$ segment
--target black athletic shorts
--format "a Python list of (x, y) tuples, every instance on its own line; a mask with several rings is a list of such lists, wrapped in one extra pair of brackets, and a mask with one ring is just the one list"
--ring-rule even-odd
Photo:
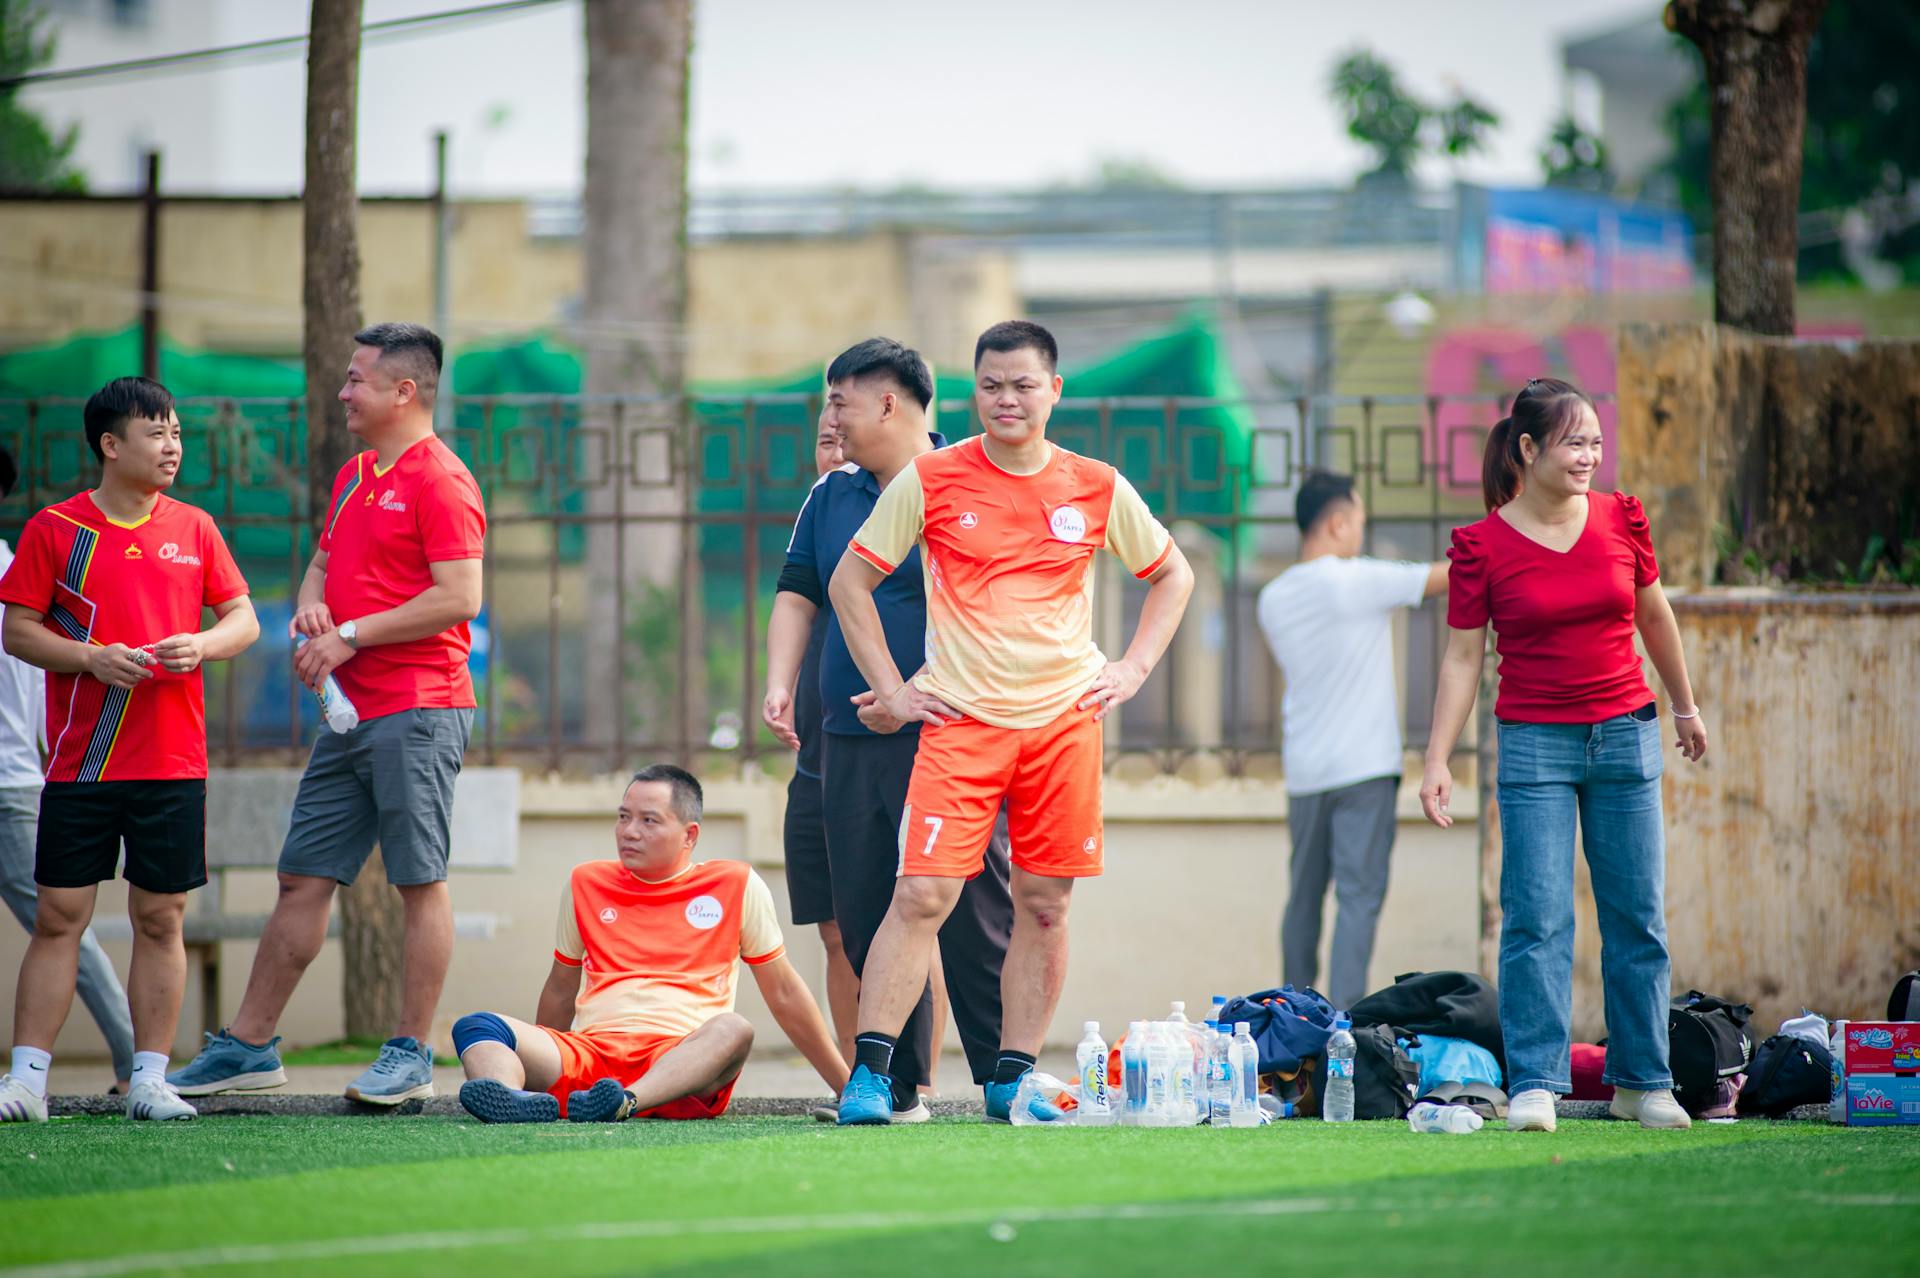
[(797, 771), (789, 783), (784, 825), (785, 870), (792, 920), (797, 926), (831, 921), (835, 918), (824, 823), (823, 783), (820, 777)]
[(49, 782), (43, 788), (36, 840), (35, 882), (44, 887), (84, 887), (113, 879), (123, 840), (126, 851), (124, 878), (134, 886), (155, 893), (181, 893), (206, 884), (206, 783), (204, 779), (90, 782)]

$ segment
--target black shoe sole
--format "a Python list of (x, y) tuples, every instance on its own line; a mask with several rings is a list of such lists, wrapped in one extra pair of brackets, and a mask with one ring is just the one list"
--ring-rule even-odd
[(559, 1102), (551, 1095), (518, 1092), (495, 1080), (478, 1079), (464, 1082), (459, 1092), (459, 1099), (463, 1107), (478, 1120), (490, 1123), (529, 1123), (556, 1122), (559, 1117)]
[(633, 1113), (633, 1099), (615, 1079), (609, 1077), (598, 1080), (590, 1089), (571, 1091), (568, 1102), (567, 1115), (569, 1121), (587, 1123), (609, 1123), (623, 1121)]

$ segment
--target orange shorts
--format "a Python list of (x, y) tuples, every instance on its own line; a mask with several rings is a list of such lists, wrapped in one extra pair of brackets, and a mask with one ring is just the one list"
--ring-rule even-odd
[(1039, 728), (1013, 729), (994, 726), (970, 718), (922, 727), (899, 834), (899, 875), (970, 878), (982, 871), (984, 854), (1003, 798), (1008, 808), (1011, 864), (1034, 874), (1065, 878), (1098, 876), (1103, 867), (1102, 781), (1103, 777), (1103, 732), (1093, 709), (1070, 707), (1051, 723)]
[[(561, 1060), (561, 1075), (548, 1090), (559, 1101), (561, 1117), (565, 1118), (570, 1091), (590, 1089), (601, 1078), (612, 1077), (628, 1088), (645, 1075), (660, 1057), (688, 1037), (607, 1030), (561, 1031), (541, 1026), (556, 1044)], [(731, 1081), (708, 1095), (683, 1097), (632, 1116), (662, 1119), (706, 1119), (721, 1116), (729, 1104), (735, 1082)]]

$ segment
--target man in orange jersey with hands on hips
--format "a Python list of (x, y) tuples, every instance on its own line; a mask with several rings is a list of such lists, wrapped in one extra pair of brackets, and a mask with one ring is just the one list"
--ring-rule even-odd
[(771, 891), (750, 865), (734, 860), (692, 861), (704, 810), (699, 782), (682, 769), (658, 763), (636, 773), (622, 797), (615, 828), (617, 858), (576, 865), (561, 898), (553, 960), (532, 1023), (491, 1012), (472, 1013), (456, 1021), (452, 1036), (467, 1076), (459, 1100), (472, 1115), (486, 1122), (619, 1121), (634, 1116), (673, 1119), (713, 1118), (724, 1112), (753, 1042), (752, 1026), (733, 1011), (739, 962), (746, 963), (778, 1025), (837, 1094), (846, 1081), (847, 1067), (810, 991), (786, 958)]
[[(185, 450), (171, 393), (149, 378), (127, 377), (109, 382), (84, 409), (85, 438), (102, 465), (100, 485), (34, 515), (0, 587), (6, 613), (0, 635), (9, 654), (48, 671), (48, 766), (36, 840), (35, 873), (39, 894), (34, 934), (18, 975), (11, 1071), (0, 1081), (0, 1121), (46, 1121), (46, 1082), (52, 1047), (72, 1003), (81, 938), (92, 916), (98, 883), (113, 878), (124, 841), (134, 939), (128, 986), (135, 1045), (127, 1115), (136, 1120), (192, 1119), (197, 1113), (166, 1081), (166, 1067), (184, 993), (186, 962), (181, 929), (187, 892), (206, 883), (205, 838), (207, 747), (201, 665), (240, 654), (259, 634), (247, 586), (211, 517), (164, 494), (177, 478)], [(214, 626), (200, 630), (203, 607), (214, 611)]]
[[(889, 1123), (892, 1109), (891, 1058), (895, 1038), (925, 981), (932, 944), (966, 880), (977, 873), (1002, 800), (1009, 810), (1014, 925), (1002, 972), (1002, 1045), (997, 1070), (985, 1087), (987, 1120), (1007, 1122), (1016, 1087), (1040, 1051), (1065, 979), (1068, 910), (1073, 880), (1102, 872), (1102, 718), (1136, 693), (1171, 642), (1194, 582), (1183, 555), (1131, 485), (1112, 466), (1067, 452), (1046, 441), (1045, 428), (1062, 389), (1056, 342), (1040, 325), (1014, 320), (986, 329), (975, 345), (975, 405), (986, 432), (961, 444), (922, 454), (887, 487), (834, 573), (829, 591), (851, 652), (878, 703), (892, 718), (923, 723), (898, 840), (900, 863), (891, 907), (873, 943), (863, 976), (854, 1068), (838, 1109), (840, 1125)], [(871, 595), (918, 543), (927, 587), (925, 666), (908, 681), (892, 658)], [(1103, 657), (1092, 637), (1092, 559), (1103, 545), (1149, 587), (1133, 639), (1120, 660)]]

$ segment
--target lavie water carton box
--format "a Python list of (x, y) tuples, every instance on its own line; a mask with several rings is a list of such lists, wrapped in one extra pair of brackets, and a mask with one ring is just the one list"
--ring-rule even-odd
[(1873, 1074), (1920, 1073), (1920, 1022), (1858, 1021), (1840, 1021), (1838, 1025), (1843, 1071), (1846, 1075)]
[(1920, 1125), (1920, 1022), (1841, 1021), (1834, 1023), (1832, 1043), (1833, 1062), (1830, 1119), (1853, 1126)]
[(1920, 1125), (1920, 1075), (1886, 1075), (1854, 1074), (1846, 1078), (1845, 1124), (1851, 1126)]

